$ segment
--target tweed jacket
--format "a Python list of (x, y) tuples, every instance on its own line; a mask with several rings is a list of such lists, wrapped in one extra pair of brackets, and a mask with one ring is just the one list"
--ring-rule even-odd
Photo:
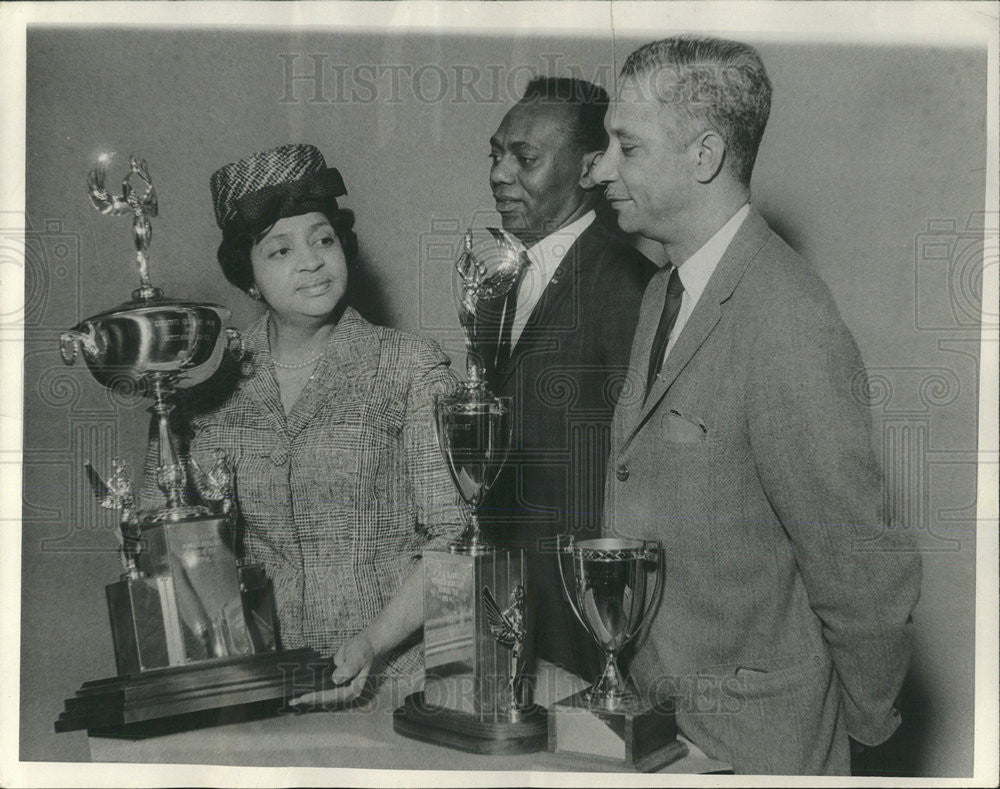
[(644, 298), (630, 362), (630, 382), (616, 409), (607, 486), (606, 531), (663, 541), (665, 588), (647, 639), (633, 662), (633, 673), (647, 689), (671, 691), (678, 697), (678, 722), (683, 731), (709, 755), (732, 763), (736, 771), (781, 774), (849, 772), (848, 734), (870, 746), (884, 741), (900, 722), (894, 703), (909, 665), (912, 612), (919, 595), (920, 561), (907, 534), (883, 520), (880, 470), (871, 448), (870, 413), (860, 396), (867, 384), (861, 356), (824, 283), (752, 210), (717, 267), (645, 402), (643, 397), (648, 359), (666, 288), (666, 271), (653, 279)]
[(592, 680), (600, 669), (600, 661), (593, 640), (575, 620), (561, 586), (554, 548), (555, 535), (572, 535), (577, 539), (599, 536), (611, 420), (617, 394), (625, 378), (627, 353), (632, 341), (643, 290), (656, 267), (598, 220), (593, 222), (567, 251), (532, 312), (508, 362), (489, 381), (494, 393), (513, 397), (514, 436), (508, 460), (485, 502), (483, 520), (486, 535), (497, 543), (527, 548), (530, 603), (538, 624), (533, 629), (537, 655)]
[[(376, 617), (412, 570), (416, 555), (430, 546), (445, 542), (461, 529), (458, 501), (435, 438), (432, 397), (456, 386), (447, 359), (435, 344), (391, 329), (370, 325), (348, 306), (334, 330), (313, 375), (286, 418), (268, 349), (266, 316), (243, 334), (247, 353), (235, 390), (219, 405), (195, 417), (191, 454), (207, 469), (212, 449), (221, 448), (235, 465), (235, 485), (239, 504), (242, 550), (248, 560), (262, 563), (273, 583), (282, 645), (287, 648), (309, 646), (329, 656)], [(406, 674), (419, 667), (420, 649), (410, 644), (392, 655), (385, 670)]]

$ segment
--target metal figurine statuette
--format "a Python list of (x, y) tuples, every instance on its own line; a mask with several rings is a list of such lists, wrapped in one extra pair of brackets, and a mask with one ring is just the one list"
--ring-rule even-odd
[[(285, 700), (291, 693), (290, 680), (278, 665), (318, 659), (311, 650), (277, 653), (272, 592), (261, 565), (240, 564), (235, 551), (236, 505), (233, 468), (221, 450), (216, 450), (212, 467), (204, 472), (191, 457), (182, 457), (172, 423), (175, 391), (207, 381), (219, 367), (227, 350), (239, 357), (242, 345), (237, 331), (222, 328), (231, 312), (220, 305), (167, 299), (150, 281), (148, 252), (159, 201), (145, 160), (132, 154), (120, 195), (110, 194), (105, 185), (109, 156), (102, 156), (87, 178), (90, 203), (105, 216), (133, 216), (132, 231), (140, 283), (129, 302), (85, 320), (60, 336), (60, 354), (68, 366), (82, 356), (95, 380), (107, 388), (127, 387), (153, 399), (151, 432), (158, 446), (155, 479), (164, 501), (148, 509), (140, 508), (130, 474), (121, 458), (112, 458), (112, 474), (107, 481), (87, 462), (86, 477), (102, 507), (120, 511), (119, 548), (124, 570), (119, 581), (106, 587), (118, 677), (84, 684), (55, 725), (58, 732), (79, 729), (137, 736), (153, 732), (155, 721), (171, 717), (173, 728), (183, 727), (177, 716), (243, 704)], [(141, 181), (145, 188), (138, 192), (132, 179)]]
[(499, 229), (489, 228), (484, 240), (477, 244), (471, 231), (466, 233), (452, 275), (458, 315), (465, 334), (468, 379), (452, 394), (437, 397), (435, 411), (438, 442), (454, 483), (472, 512), (463, 534), (444, 551), (426, 551), (423, 556), (425, 621), (424, 628), (425, 683), (423, 692), (412, 694), (394, 714), (394, 729), (404, 735), (468, 751), (484, 753), (521, 753), (545, 749), (547, 741), (546, 711), (531, 702), (531, 685), (525, 681), (525, 650), (532, 622), (524, 550), (505, 550), (489, 543), (480, 530), (478, 509), (505, 462), (512, 437), (512, 399), (495, 395), (487, 389), (486, 374), (490, 360), (483, 356), (490, 331), (482, 322), (484, 307), (505, 297), (518, 281), (521, 269), (516, 245)]
[[(120, 197), (110, 194), (105, 187), (106, 169), (111, 156), (102, 154), (96, 167), (91, 170), (88, 176), (88, 188), (92, 205), (104, 215), (119, 216), (131, 213), (134, 217), (133, 228), (133, 237), (137, 251), (137, 262), (140, 278), (140, 288), (133, 293), (133, 299), (149, 299), (163, 294), (151, 285), (148, 269), (148, 250), (152, 235), (152, 226), (150, 218), (158, 215), (158, 200), (145, 161), (134, 155), (130, 156), (130, 169), (122, 183), (122, 193)], [(140, 198), (131, 184), (132, 175), (136, 175), (145, 183), (146, 191)]]
[(481, 593), (482, 600), (491, 632), (498, 643), (510, 651), (508, 670), (509, 676), (506, 689), (508, 696), (506, 702), (510, 717), (514, 720), (518, 718), (522, 709), (521, 690), (524, 667), (522, 659), (525, 637), (525, 594), (524, 587), (518, 584), (512, 593), (510, 605), (501, 611), (489, 588), (484, 586)]

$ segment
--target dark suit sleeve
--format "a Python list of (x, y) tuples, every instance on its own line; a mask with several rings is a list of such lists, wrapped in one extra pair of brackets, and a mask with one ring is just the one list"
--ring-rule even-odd
[(747, 392), (748, 429), (758, 473), (769, 501), (787, 533), (813, 610), (818, 615), (843, 691), (844, 709), (849, 735), (864, 744), (875, 745), (889, 738), (900, 722), (894, 704), (908, 667), (911, 649), (911, 613), (919, 597), (920, 561), (904, 523), (889, 527), (882, 513), (881, 473), (871, 448), (870, 413), (856, 393), (864, 391), (864, 370), (859, 351), (824, 287), (818, 281), (778, 303), (769, 303), (750, 348)]

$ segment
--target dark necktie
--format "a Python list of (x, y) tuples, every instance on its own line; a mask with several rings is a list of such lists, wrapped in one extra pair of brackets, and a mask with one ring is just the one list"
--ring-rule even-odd
[(512, 332), (512, 325), (514, 321), (517, 307), (518, 293), (526, 271), (531, 262), (525, 250), (519, 255), (519, 268), (517, 276), (512, 286), (504, 299), (502, 314), (502, 321), (499, 332), (494, 366), (495, 370), (500, 371), (506, 366), (511, 356), (512, 346), (511, 340)]
[(668, 343), (681, 305), (684, 289), (679, 274), (678, 268), (674, 266), (668, 281), (665, 300), (659, 323), (655, 334), (650, 355), (646, 391), (647, 398), (654, 382), (662, 367)]

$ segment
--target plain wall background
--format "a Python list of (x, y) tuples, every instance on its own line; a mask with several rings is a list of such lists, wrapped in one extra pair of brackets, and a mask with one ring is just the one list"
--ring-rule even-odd
[[(612, 88), (612, 39), (347, 35), (334, 30), (266, 33), (201, 30), (66, 30), (35, 28), (28, 33), (26, 302), (21, 682), (21, 759), (86, 760), (89, 754), (84, 733), (54, 735), (51, 724), (82, 682), (115, 673), (103, 588), (117, 578), (113, 516), (93, 504), (81, 468), (87, 458), (106, 471), (113, 453), (125, 454), (136, 474), (146, 431), (146, 402), (100, 389), (83, 366), (66, 369), (58, 359), (57, 333), (126, 299), (137, 284), (129, 219), (100, 217), (88, 204), (84, 177), (100, 151), (118, 151), (107, 185), (116, 191), (131, 150), (146, 157), (161, 200), (151, 248), (151, 277), (168, 295), (223, 303), (234, 309), (233, 325), (246, 326), (256, 307), (225, 281), (214, 259), (218, 240), (207, 182), (211, 171), (249, 153), (287, 142), (314, 142), (345, 177), (363, 251), (352, 297), (370, 319), (439, 339), (461, 368), (460, 338), (450, 291), (450, 263), (462, 230), (471, 223), (496, 222), (487, 184), (488, 139), (531, 73), (594, 76)], [(902, 704), (911, 714), (912, 769), (922, 775), (967, 775), (972, 771), (976, 465), (979, 310), (984, 189), (986, 50), (794, 43), (740, 36), (758, 46), (774, 83), (773, 110), (754, 176), (754, 202), (827, 281), (869, 367), (876, 448), (887, 469), (887, 491), (898, 518), (915, 532), (924, 557), (924, 591), (916, 614), (916, 654)], [(334, 68), (409, 63), (395, 90), (390, 77)], [(286, 82), (289, 62), (296, 73), (309, 73), (319, 61), (324, 83)], [(457, 64), (480, 69), (474, 89), (460, 89)], [(617, 39), (613, 50), (619, 61), (641, 41)], [(672, 32), (651, 27), (646, 40)]]

